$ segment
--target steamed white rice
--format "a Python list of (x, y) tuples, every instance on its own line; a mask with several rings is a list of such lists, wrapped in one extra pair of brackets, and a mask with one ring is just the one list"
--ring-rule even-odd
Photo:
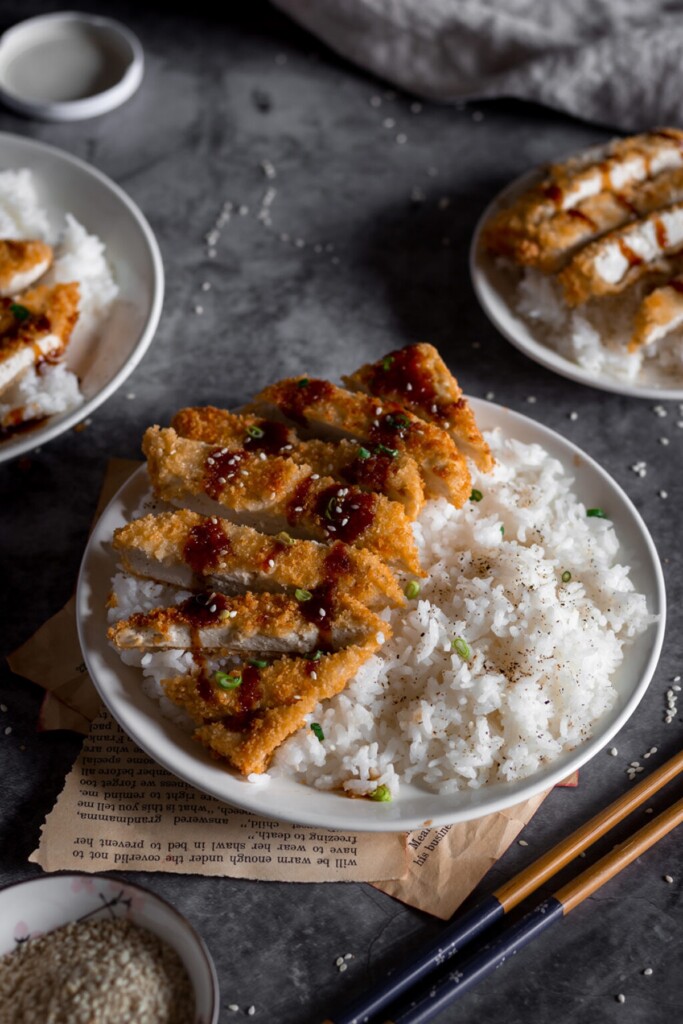
[(71, 411), (83, 401), (77, 374), (68, 366), (77, 361), (71, 358), (74, 353), (82, 353), (97, 342), (97, 337), (119, 291), (106, 259), (105, 246), (97, 236), (89, 233), (71, 214), (65, 213), (64, 222), (58, 225), (50, 225), (46, 210), (41, 205), (32, 173), (26, 169), (0, 172), (0, 238), (42, 239), (55, 247), (53, 266), (36, 284), (51, 284), (78, 281), (80, 286), (79, 318), (71, 337), (64, 361), (56, 365), (43, 364), (38, 371), (33, 366), (0, 394), (0, 425), (8, 419), (13, 410), (21, 409), (23, 421)]
[(546, 344), (568, 359), (594, 374), (602, 374), (627, 382), (637, 381), (665, 386), (683, 385), (683, 329), (679, 328), (630, 354), (627, 348), (633, 329), (634, 317), (641, 300), (653, 286), (647, 281), (639, 281), (625, 293), (589, 301), (578, 311), (567, 306), (563, 299), (561, 287), (554, 278), (534, 268), (525, 268), (520, 276), (516, 267), (512, 272), (516, 280), (512, 288), (512, 304)]
[[(271, 772), (292, 773), (313, 786), (364, 794), (385, 783), (395, 795), (402, 779), (445, 793), (528, 776), (589, 736), (596, 722), (613, 706), (617, 694), (609, 679), (623, 661), (625, 647), (651, 622), (644, 597), (635, 592), (627, 567), (617, 561), (619, 542), (609, 520), (590, 517), (571, 491), (571, 480), (560, 463), (537, 445), (526, 445), (495, 432), (487, 436), (498, 465), (490, 475), (473, 473), (473, 482), (484, 497), (457, 510), (442, 500), (429, 502), (414, 528), (426, 579), (421, 582), (420, 597), (403, 608), (385, 612), (394, 635), (340, 695), (318, 707), (309, 719), (320, 724), (326, 737), (321, 743), (310, 729), (302, 729), (278, 749)], [(186, 717), (161, 696), (160, 680), (192, 667), (190, 653), (127, 653), (123, 660), (142, 666), (147, 694), (162, 702), (162, 712), (188, 725)], [(113, 580), (119, 606), (109, 612), (112, 619), (182, 599), (186, 594), (120, 574)], [(462, 657), (452, 648), (455, 637), (466, 641), (470, 656)]]

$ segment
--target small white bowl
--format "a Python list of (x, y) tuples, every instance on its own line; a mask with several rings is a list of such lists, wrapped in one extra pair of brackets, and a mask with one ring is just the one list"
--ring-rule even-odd
[(122, 24), (111, 19), (77, 12), (56, 12), (22, 21), (5, 32), (0, 38), (0, 98), (7, 106), (27, 116), (52, 121), (72, 121), (99, 116), (122, 104), (137, 90), (143, 77), (144, 61), (142, 46), (136, 36)]
[(107, 876), (82, 873), (60, 873), (41, 876), (0, 889), (0, 956), (10, 952), (33, 934), (48, 932), (86, 916), (103, 918), (124, 917), (136, 925), (151, 931), (175, 950), (182, 960), (194, 989), (195, 999), (195, 1015), (191, 1024), (217, 1024), (219, 1017), (219, 985), (213, 961), (203, 940), (185, 918), (166, 901), (139, 886)]

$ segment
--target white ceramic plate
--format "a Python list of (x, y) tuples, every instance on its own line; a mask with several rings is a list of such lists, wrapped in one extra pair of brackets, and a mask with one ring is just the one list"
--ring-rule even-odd
[(53, 439), (89, 415), (118, 389), (139, 363), (152, 340), (161, 314), (164, 286), (163, 265), (156, 240), (144, 216), (128, 196), (101, 172), (67, 153), (36, 141), (0, 132), (0, 170), (28, 168), (32, 171), (40, 202), (47, 211), (51, 224), (62, 226), (65, 213), (70, 212), (91, 233), (95, 233), (105, 244), (107, 257), (119, 288), (119, 294), (99, 335), (97, 343), (78, 353), (77, 361), (71, 363), (67, 349), (66, 362), (79, 376), (84, 402), (71, 412), (49, 417), (38, 426), (0, 442), (0, 462), (13, 458)]
[(530, 323), (522, 318), (509, 301), (510, 288), (504, 275), (495, 265), (495, 260), (484, 251), (480, 241), (483, 226), (493, 214), (539, 181), (543, 175), (542, 170), (532, 170), (516, 179), (496, 196), (483, 213), (476, 226), (470, 250), (470, 274), (475, 293), (485, 313), (501, 334), (517, 348), (539, 364), (568, 379), (599, 389), (632, 397), (683, 401), (683, 386), (673, 387), (667, 386), (665, 377), (658, 379), (653, 368), (642, 371), (641, 377), (632, 382), (620, 379), (604, 372), (600, 373), (588, 369), (569, 359), (551, 347), (540, 332), (536, 333)]
[(81, 647), (90, 674), (105, 704), (129, 736), (146, 752), (176, 776), (223, 801), (275, 819), (354, 831), (389, 831), (412, 830), (427, 822), (438, 825), (471, 819), (515, 805), (562, 780), (598, 752), (626, 722), (641, 699), (654, 672), (660, 653), (665, 627), (665, 595), (663, 575), (655, 547), (643, 521), (625, 493), (594, 461), (561, 436), (521, 415), (480, 400), (470, 400), (482, 430), (500, 426), (507, 435), (528, 443), (540, 443), (575, 476), (574, 492), (590, 507), (607, 508), (621, 542), (620, 560), (632, 567), (631, 577), (638, 591), (647, 595), (648, 609), (660, 618), (635, 640), (613, 681), (619, 694), (615, 707), (597, 723), (593, 738), (526, 780), (441, 796), (415, 785), (402, 785), (397, 799), (387, 804), (354, 799), (308, 787), (291, 778), (273, 777), (269, 784), (253, 784), (221, 767), (180, 728), (159, 714), (157, 704), (145, 696), (140, 685), (140, 670), (125, 666), (107, 642), (105, 605), (116, 563), (110, 544), (113, 530), (129, 521), (149, 487), (144, 466), (135, 473), (112, 500), (95, 527), (83, 559), (77, 591), (77, 618)]

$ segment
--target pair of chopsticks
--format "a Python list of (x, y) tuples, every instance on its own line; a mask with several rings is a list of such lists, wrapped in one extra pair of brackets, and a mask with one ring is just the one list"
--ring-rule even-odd
[[(377, 988), (367, 992), (324, 1024), (364, 1024), (404, 993), (410, 993), (398, 1007), (392, 1007), (391, 1016), (382, 1018), (384, 1024), (425, 1024), (466, 991), (559, 919), (567, 914), (683, 821), (683, 799), (679, 800), (571, 881), (542, 902), (497, 938), (459, 963), (456, 968), (429, 983), (429, 975), (529, 896), (545, 882), (683, 771), (683, 755), (681, 751), (639, 783), (470, 910), (453, 921), (404, 967), (389, 974)], [(412, 992), (413, 988), (423, 980), (428, 983)]]

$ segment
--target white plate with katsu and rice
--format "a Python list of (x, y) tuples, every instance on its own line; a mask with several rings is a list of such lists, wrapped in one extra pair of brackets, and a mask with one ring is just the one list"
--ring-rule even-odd
[(486, 314), (505, 337), (532, 359), (565, 377), (601, 389), (636, 397), (683, 400), (683, 130), (661, 128), (583, 151), (562, 162), (524, 174), (496, 197), (480, 219), (472, 244), (470, 262), (473, 285)]
[(480, 400), (468, 401), (435, 349), (422, 343), (397, 350), (343, 378), (344, 387), (301, 375), (266, 387), (237, 413), (213, 407), (181, 408), (168, 427), (150, 426), (142, 442), (147, 461), (122, 488), (96, 525), (84, 558), (78, 589), (78, 629), (87, 666), (106, 705), (128, 734), (157, 761), (188, 783), (229, 803), (280, 819), (352, 830), (399, 830), (466, 820), (513, 805), (561, 780), (608, 742), (637, 706), (655, 669), (664, 633), (665, 597), (660, 563), (646, 528), (629, 499), (602, 469), (565, 439), (523, 416)]
[(0, 462), (13, 458), (49, 441), (84, 419), (112, 394), (132, 372), (152, 340), (160, 316), (163, 294), (163, 269), (156, 241), (143, 215), (121, 189), (94, 168), (64, 152), (26, 138), (0, 133)]

